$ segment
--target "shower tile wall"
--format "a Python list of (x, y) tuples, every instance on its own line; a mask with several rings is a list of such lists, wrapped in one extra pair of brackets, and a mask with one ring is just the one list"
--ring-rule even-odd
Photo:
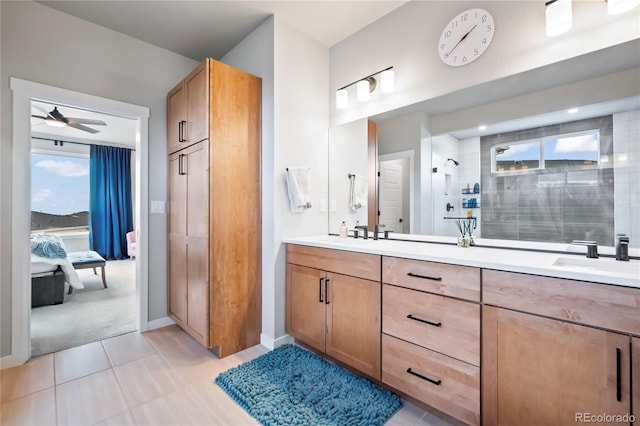
[[(500, 174), (491, 172), (491, 147), (497, 144), (533, 139), (548, 136), (596, 129), (600, 129), (600, 154), (611, 157), (613, 152), (613, 116), (607, 116), (556, 125), (482, 137), (480, 142), (481, 150), (482, 236), (490, 238), (531, 241), (541, 241), (565, 243), (575, 240), (596, 240), (599, 244), (614, 245), (614, 168), (584, 169), (552, 169)], [(593, 181), (585, 184), (586, 179)]]

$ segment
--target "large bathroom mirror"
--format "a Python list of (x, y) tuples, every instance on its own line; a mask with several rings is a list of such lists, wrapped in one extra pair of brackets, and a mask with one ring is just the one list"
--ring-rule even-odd
[[(634, 41), (404, 108), (334, 127), (330, 131), (329, 156), (329, 232), (336, 235), (343, 220), (351, 230), (357, 225), (385, 224), (385, 229), (404, 234), (456, 237), (462, 232), (471, 232), (478, 238), (511, 241), (567, 243), (575, 240), (594, 240), (603, 246), (614, 246), (617, 233), (629, 234), (632, 247), (640, 247), (640, 224), (637, 213), (640, 206), (640, 43)], [(472, 229), (461, 229), (466, 224)]]

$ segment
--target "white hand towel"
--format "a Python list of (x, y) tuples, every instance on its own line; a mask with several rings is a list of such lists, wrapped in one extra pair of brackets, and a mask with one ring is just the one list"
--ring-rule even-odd
[(310, 171), (310, 168), (301, 167), (289, 167), (287, 171), (286, 176), (291, 212), (300, 212), (307, 208), (311, 207)]
[(366, 177), (358, 175), (351, 175), (350, 200), (350, 208), (355, 211), (361, 208), (366, 206), (367, 202), (368, 194), (368, 182)]

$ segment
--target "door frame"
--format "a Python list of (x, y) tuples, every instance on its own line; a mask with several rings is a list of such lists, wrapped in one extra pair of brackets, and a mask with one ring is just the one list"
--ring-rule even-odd
[(410, 217), (409, 224), (409, 233), (416, 233), (415, 225), (414, 204), (415, 206), (414, 181), (414, 164), (415, 150), (407, 150), (393, 153), (378, 155), (378, 170), (380, 170), (379, 163), (385, 161), (397, 160), (402, 159), (407, 159), (409, 164), (409, 213)]
[(12, 222), (11, 244), (12, 250), (11, 272), (12, 282), (12, 295), (11, 356), (3, 358), (2, 368), (23, 364), (31, 357), (31, 335), (30, 331), (31, 313), (30, 258), (30, 214), (31, 176), (30, 169), (31, 133), (31, 100), (40, 100), (63, 105), (80, 106), (89, 110), (120, 116), (136, 120), (136, 187), (135, 208), (138, 213), (135, 225), (137, 232), (136, 283), (136, 305), (138, 309), (137, 328), (140, 332), (148, 329), (148, 187), (148, 130), (149, 108), (11, 77), (10, 84), (12, 95)]

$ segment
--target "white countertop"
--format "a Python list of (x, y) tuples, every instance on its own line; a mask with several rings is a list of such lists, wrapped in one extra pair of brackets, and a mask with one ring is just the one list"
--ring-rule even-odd
[[(560, 251), (564, 253), (543, 252), (523, 249), (493, 248), (474, 246), (465, 248), (450, 244), (405, 241), (399, 240), (339, 238), (338, 236), (321, 235), (305, 237), (285, 238), (282, 242), (287, 243), (413, 259), (532, 274), (640, 288), (640, 260), (632, 260), (628, 262), (618, 261), (613, 258), (588, 259), (584, 253), (586, 249), (566, 244), (540, 244), (535, 249), (546, 249)], [(454, 241), (450, 238), (442, 237), (437, 241), (445, 242)]]

